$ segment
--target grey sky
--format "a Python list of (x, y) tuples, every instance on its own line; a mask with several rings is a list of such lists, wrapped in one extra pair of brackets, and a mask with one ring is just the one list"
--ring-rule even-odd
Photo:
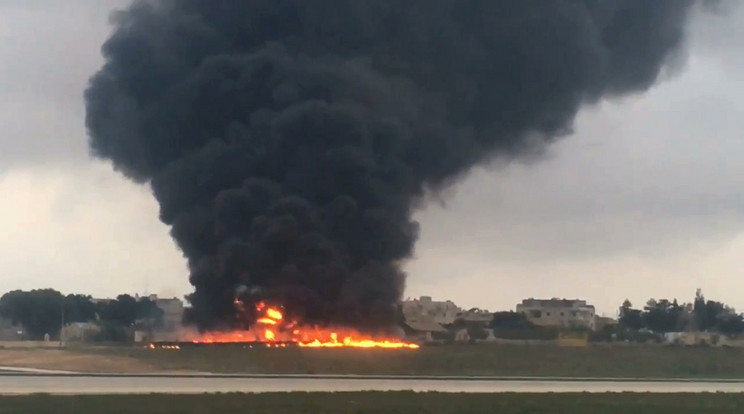
[[(586, 298), (608, 314), (626, 297), (636, 302), (663, 295), (689, 300), (699, 286), (710, 296), (744, 309), (744, 254), (744, 100), (744, 6), (721, 16), (698, 16), (692, 29), (690, 59), (683, 71), (646, 94), (587, 108), (577, 120), (576, 134), (553, 145), (543, 159), (526, 163), (497, 164), (478, 170), (450, 191), (443, 205), (433, 204), (417, 215), (423, 228), (415, 258), (406, 266), (410, 273), (407, 294), (450, 298), (467, 307), (510, 308), (523, 297), (561, 296)], [(0, 230), (0, 289), (48, 287), (105, 296), (125, 291), (178, 295), (188, 292), (186, 265), (168, 235), (168, 229), (157, 221), (157, 207), (148, 189), (128, 182), (104, 163), (91, 161), (87, 153), (82, 93), (88, 77), (100, 66), (99, 48), (108, 33), (107, 13), (127, 0), (105, 1), (0, 0)]]

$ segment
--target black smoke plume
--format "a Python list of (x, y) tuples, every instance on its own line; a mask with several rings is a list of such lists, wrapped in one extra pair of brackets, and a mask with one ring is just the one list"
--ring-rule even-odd
[(236, 296), (268, 298), (285, 304), (288, 313), (307, 322), (377, 328), (392, 321), (405, 284), (401, 262), (410, 256), (419, 230), (411, 215), (427, 194), (448, 185), (477, 164), (499, 156), (514, 156), (570, 132), (575, 115), (582, 105), (609, 96), (643, 91), (655, 83), (666, 63), (678, 59), (694, 0), (142, 0), (114, 16), (115, 31), (103, 47), (105, 65), (93, 78), (85, 95), (90, 143), (95, 156), (111, 159), (117, 169), (138, 182), (149, 183), (160, 205), (160, 215), (187, 258), (193, 286), (191, 320), (204, 329), (244, 325), (233, 304)]

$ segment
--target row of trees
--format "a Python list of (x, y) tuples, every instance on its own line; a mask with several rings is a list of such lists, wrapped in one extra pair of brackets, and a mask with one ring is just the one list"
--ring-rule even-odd
[(587, 327), (547, 327), (534, 325), (523, 314), (515, 312), (495, 312), (489, 324), (459, 320), (447, 328), (467, 329), (469, 336), (475, 339), (483, 339), (487, 336), (486, 327), (490, 328), (496, 337), (508, 339), (533, 339), (546, 340), (558, 338), (561, 332), (588, 333), (590, 341), (629, 341), (633, 342), (660, 341), (664, 333), (690, 331), (711, 332), (732, 336), (744, 334), (744, 315), (738, 313), (731, 307), (721, 302), (706, 299), (699, 289), (692, 303), (680, 303), (675, 299), (650, 299), (642, 309), (636, 309), (627, 299), (621, 306), (617, 325), (607, 324), (598, 331), (590, 333)]
[(699, 289), (693, 302), (680, 304), (676, 299), (670, 301), (666, 299), (650, 299), (642, 309), (635, 309), (630, 301), (626, 300), (621, 306), (620, 311), (619, 325), (625, 329), (638, 331), (643, 330), (658, 333), (689, 331), (714, 332), (729, 335), (735, 335), (744, 333), (744, 316), (723, 303), (706, 299)]
[(53, 289), (27, 291), (15, 291), (9, 292), (0, 297), (0, 317), (8, 319), (15, 325), (22, 326), (26, 339), (41, 340), (47, 335), (53, 338), (59, 338), (62, 325), (80, 322), (96, 322), (103, 328), (100, 334), (100, 340), (118, 339), (122, 330), (135, 327), (139, 324), (154, 328), (162, 323), (163, 311), (152, 301), (146, 298), (140, 299), (125, 294), (108, 301), (95, 302), (90, 296), (77, 294), (64, 295)]

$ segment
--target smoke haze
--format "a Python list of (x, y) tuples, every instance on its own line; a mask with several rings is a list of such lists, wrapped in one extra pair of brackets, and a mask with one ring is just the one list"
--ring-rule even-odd
[(641, 92), (654, 84), (668, 64), (682, 62), (685, 28), (694, 0), (409, 0), (154, 0), (138, 2), (113, 17), (117, 29), (102, 49), (107, 63), (92, 79), (85, 96), (91, 148), (96, 156), (112, 160), (117, 169), (138, 182), (149, 183), (160, 205), (160, 219), (172, 227), (172, 235), (188, 259), (193, 288), (191, 320), (204, 329), (235, 327), (251, 321), (234, 312), (235, 295), (254, 295), (283, 302), (289, 315), (313, 323), (375, 328), (391, 323), (406, 280), (399, 266), (412, 252), (419, 228), (410, 215), (429, 193), (446, 187), (476, 165), (498, 156), (518, 156), (571, 132), (572, 122), (581, 106), (608, 96)]

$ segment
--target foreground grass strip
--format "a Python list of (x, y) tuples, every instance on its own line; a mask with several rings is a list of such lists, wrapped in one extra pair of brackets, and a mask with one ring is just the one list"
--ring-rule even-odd
[[(675, 378), (744, 378), (744, 349), (704, 348), (677, 348), (657, 346), (594, 346), (583, 348), (564, 348), (556, 346), (466, 345), (426, 346), (416, 351), (340, 349), (304, 349), (294, 348), (280, 349), (225, 347), (184, 349), (180, 351), (156, 350), (131, 347), (80, 349), (66, 351), (74, 355), (98, 356), (102, 360), (114, 358), (131, 361), (133, 365), (152, 366), (162, 370), (192, 370), (206, 372), (289, 374), (465, 375), (582, 377)], [(78, 363), (74, 370), (85, 370)]]
[(245, 413), (295, 414), (300, 413), (339, 414), (385, 414), (408, 413), (453, 414), (485, 413), (512, 414), (696, 414), (704, 413), (731, 414), (744, 414), (744, 394), (452, 394), (395, 392), (391, 393), (337, 393), (221, 394), (177, 396), (171, 395), (93, 396), (60, 396), (38, 395), (15, 397), (0, 397), (0, 414), (26, 414), (53, 413), (57, 414), (102, 413), (120, 414), (124, 413), (153, 414), (179, 413), (186, 414), (218, 413), (222, 414)]

